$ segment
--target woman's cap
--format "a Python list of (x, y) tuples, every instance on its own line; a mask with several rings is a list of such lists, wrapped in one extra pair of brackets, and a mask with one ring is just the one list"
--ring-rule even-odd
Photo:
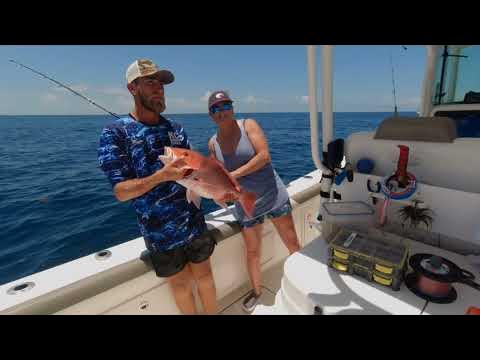
[(208, 100), (208, 109), (209, 109), (214, 105), (217, 103), (224, 102), (229, 102), (233, 103), (233, 100), (231, 99), (226, 91), (220, 90), (221, 91), (216, 91), (211, 94)]

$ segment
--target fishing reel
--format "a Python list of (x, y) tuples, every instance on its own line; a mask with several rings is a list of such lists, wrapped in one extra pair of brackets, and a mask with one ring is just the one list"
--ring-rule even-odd
[[(340, 138), (329, 143), (327, 147), (327, 152), (323, 152), (323, 159), (322, 163), (327, 170), (322, 171), (320, 197), (321, 195), (321, 203), (334, 200), (341, 200), (341, 194), (337, 193), (332, 186), (334, 184), (340, 186), (346, 178), (349, 182), (353, 182), (354, 175), (353, 168), (350, 163), (342, 164), (344, 161), (344, 140)], [(317, 219), (322, 220), (322, 210), (321, 208)], [(331, 181), (324, 181), (329, 180)]]
[(326, 153), (324, 153), (324, 158), (323, 165), (331, 172), (330, 176), (321, 176), (323, 177), (332, 179), (332, 184), (334, 181), (336, 185), (341, 185), (346, 178), (349, 182), (353, 182), (354, 173), (352, 165), (349, 162), (342, 166), (342, 164), (344, 161), (344, 140), (340, 138), (333, 141), (328, 144)]

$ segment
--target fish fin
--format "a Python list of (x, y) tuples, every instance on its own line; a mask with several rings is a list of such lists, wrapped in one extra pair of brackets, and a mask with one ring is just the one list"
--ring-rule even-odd
[(196, 206), (199, 210), (200, 209), (201, 203), (201, 199), (200, 195), (199, 195), (190, 189), (187, 189), (186, 195), (187, 199), (188, 204), (189, 203), (193, 202)]
[(254, 216), (256, 199), (256, 195), (255, 193), (246, 191), (242, 191), (239, 198), (239, 201), (243, 208), (245, 212), (250, 218)]

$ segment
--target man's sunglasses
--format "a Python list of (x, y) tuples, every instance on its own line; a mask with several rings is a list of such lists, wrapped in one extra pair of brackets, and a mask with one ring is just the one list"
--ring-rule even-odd
[(211, 108), (211, 113), (214, 114), (219, 112), (222, 111), (232, 110), (233, 109), (233, 105), (230, 103), (225, 103), (222, 108), (217, 105), (213, 105)]

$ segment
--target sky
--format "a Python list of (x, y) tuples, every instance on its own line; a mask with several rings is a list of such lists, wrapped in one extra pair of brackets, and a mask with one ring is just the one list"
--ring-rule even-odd
[[(10, 46), (2, 45), (0, 49), (0, 115), (69, 115), (104, 114), (100, 110), (79, 97), (32, 72), (7, 60), (13, 59), (37, 70), (69, 86), (113, 112), (123, 115), (132, 109), (133, 100), (126, 87), (125, 71), (136, 58), (150, 58), (160, 67), (168, 69), (174, 73), (176, 81), (165, 87), (167, 106), (166, 114), (197, 113), (206, 113), (208, 95), (215, 90), (228, 90), (235, 103), (235, 112), (308, 112), (307, 47), (302, 45), (176, 45), (114, 45), (60, 45)], [(406, 51), (399, 45), (342, 45), (334, 47), (334, 112), (388, 112), (393, 110), (391, 55), (395, 77), (397, 104), (399, 111), (418, 111), (420, 104), (420, 97), (426, 58), (425, 46), (408, 46)], [(318, 105), (321, 112), (321, 46), (317, 48), (318, 94)]]

